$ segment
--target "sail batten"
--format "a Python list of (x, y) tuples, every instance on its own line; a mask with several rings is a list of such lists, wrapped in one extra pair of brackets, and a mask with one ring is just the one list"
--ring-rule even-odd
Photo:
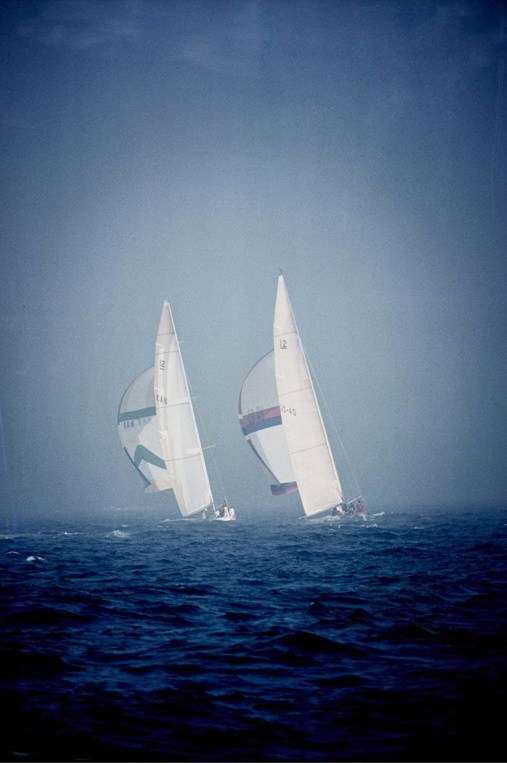
[(172, 403), (167, 403), (159, 401), (159, 407), (162, 408), (166, 408), (175, 407), (183, 405), (188, 405), (190, 402), (190, 398), (186, 398)]
[(297, 389), (289, 390), (285, 392), (281, 393), (279, 393), (279, 398), (282, 397), (289, 396), (289, 395), (301, 392), (311, 388), (311, 386), (310, 385), (306, 385), (298, 388)]
[(193, 454), (176, 458), (169, 458), (165, 459), (165, 463), (172, 463), (178, 461), (190, 460), (191, 459), (200, 458), (200, 453), (198, 454)]
[(323, 442), (321, 443), (316, 444), (318, 445), (307, 446), (309, 447), (304, 448), (289, 450), (289, 453), (292, 455), (303, 452), (315, 449), (324, 447), (327, 448), (327, 443)]
[(278, 399), (284, 399), (284, 404), (280, 406), (281, 419), (292, 469), (306, 516), (313, 515), (331, 508), (343, 502), (343, 493), (326, 432), (301, 339), (294, 316), (283, 275), (279, 275), (273, 327), (275, 376)]

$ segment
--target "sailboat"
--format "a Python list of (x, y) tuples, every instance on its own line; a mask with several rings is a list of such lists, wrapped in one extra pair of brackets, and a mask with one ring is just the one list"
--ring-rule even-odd
[(306, 517), (328, 514), (348, 513), (359, 501), (359, 510), (364, 511), (361, 497), (350, 502), (346, 500), (336, 466), (313, 383), (304, 349), (292, 308), (283, 274), (279, 274), (278, 280), (273, 329), (275, 378), (282, 424), (285, 435), (290, 462)]
[(298, 489), (305, 517), (352, 514), (366, 518), (366, 511), (361, 496), (347, 500), (338, 473), (314, 387), (307, 360), (290, 301), (284, 277), (280, 275), (278, 281), (273, 330), (274, 349), (261, 358), (250, 371), (242, 385), (239, 408), (241, 427), (249, 445), (276, 481), (271, 486), (272, 495), (282, 495)]
[(154, 396), (160, 444), (168, 480), (174, 493), (180, 512), (184, 518), (197, 518), (230, 521), (236, 519), (235, 510), (224, 502), (218, 508), (214, 502), (202, 446), (196, 422), (195, 413), (170, 305), (167, 301), (163, 303), (156, 341), (154, 375)]

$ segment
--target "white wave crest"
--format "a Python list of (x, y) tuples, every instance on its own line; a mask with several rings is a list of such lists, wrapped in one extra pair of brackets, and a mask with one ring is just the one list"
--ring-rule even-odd
[(130, 533), (126, 532), (123, 530), (116, 529), (109, 533), (108, 534), (109, 537), (112, 537), (122, 539), (128, 538), (130, 537)]

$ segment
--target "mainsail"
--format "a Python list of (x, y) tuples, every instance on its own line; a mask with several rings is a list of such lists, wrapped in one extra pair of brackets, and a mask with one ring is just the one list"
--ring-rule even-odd
[(214, 506), (209, 480), (180, 349), (169, 302), (164, 302), (157, 335), (155, 357), (154, 394), (160, 443), (163, 456), (181, 514), (185, 517), (204, 511)]
[(276, 482), (270, 486), (273, 495), (282, 495), (297, 489), (290, 461), (279, 407), (274, 371), (274, 351), (270, 351), (253, 366), (244, 380), (239, 397), (239, 415), (240, 425), (247, 442)]
[(131, 383), (122, 396), (119, 406), (117, 419), (118, 431), (121, 443), (127, 456), (143, 481), (146, 491), (153, 492), (166, 490), (172, 487), (166, 468), (160, 445), (159, 428), (157, 424), (153, 385), (154, 375), (154, 370), (152, 366), (143, 372)]
[(273, 328), (274, 346), (275, 375), (281, 419), (293, 472), (306, 516), (315, 515), (343, 503), (343, 493), (319, 407), (301, 340), (298, 331), (283, 275), (279, 275)]

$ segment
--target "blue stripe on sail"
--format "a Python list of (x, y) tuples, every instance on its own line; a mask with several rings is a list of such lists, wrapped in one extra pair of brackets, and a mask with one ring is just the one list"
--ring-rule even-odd
[(285, 495), (297, 490), (297, 482), (293, 482), (274, 484), (271, 485), (271, 491), (272, 495), (276, 496)]
[(242, 426), (242, 430), (245, 436), (246, 435), (256, 432), (260, 430), (283, 424), (282, 422), (281, 416), (276, 416), (269, 419), (259, 419), (246, 424), (247, 425)]
[(142, 461), (145, 461), (162, 469), (166, 469), (166, 465), (165, 461), (151, 451), (146, 448), (142, 445), (138, 445), (135, 451), (133, 461), (136, 466), (139, 466)]
[(137, 410), (119, 413), (118, 418), (118, 423), (129, 420), (136, 420), (144, 418), (151, 417), (156, 415), (156, 409), (154, 406)]
[(138, 465), (130, 455), (127, 449), (125, 448), (124, 447), (124, 452), (125, 452), (129, 460), (132, 464), (143, 481), (143, 482), (146, 488), (147, 487), (151, 485), (150, 481), (148, 480), (142, 472)]

